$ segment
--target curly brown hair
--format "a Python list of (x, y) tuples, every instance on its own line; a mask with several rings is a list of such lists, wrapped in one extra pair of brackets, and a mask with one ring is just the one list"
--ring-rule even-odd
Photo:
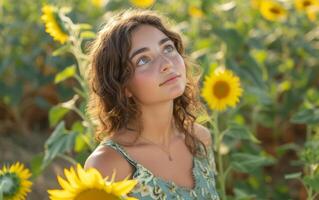
[(201, 75), (201, 71), (199, 67), (186, 56), (181, 36), (178, 33), (168, 29), (170, 26), (170, 21), (155, 11), (130, 9), (121, 12), (117, 14), (108, 21), (99, 32), (97, 38), (90, 45), (90, 66), (88, 74), (88, 78), (90, 89), (89, 100), (87, 108), (90, 116), (97, 126), (96, 133), (96, 139), (100, 141), (111, 137), (122, 128), (127, 128), (126, 126), (130, 120), (136, 119), (138, 123), (138, 135), (139, 137), (143, 128), (140, 119), (141, 113), (133, 99), (126, 96), (125, 91), (129, 81), (134, 75), (134, 69), (133, 65), (129, 60), (129, 54), (131, 47), (131, 37), (132, 31), (141, 25), (151, 25), (163, 32), (168, 37), (172, 40), (179, 54), (183, 57), (186, 68), (186, 77), (187, 81), (184, 93), (180, 96), (174, 99), (173, 114), (173, 121), (178, 130), (182, 132), (185, 136), (185, 143), (190, 151), (194, 155), (202, 155), (197, 147), (202, 144), (207, 154), (206, 148), (202, 141), (194, 135), (194, 124), (196, 119), (196, 115), (205, 111), (204, 107), (199, 99), (198, 82)]

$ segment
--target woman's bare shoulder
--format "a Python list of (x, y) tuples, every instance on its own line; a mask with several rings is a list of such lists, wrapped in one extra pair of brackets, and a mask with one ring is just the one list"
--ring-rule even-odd
[(212, 138), (210, 130), (206, 127), (198, 123), (194, 123), (194, 130), (195, 134), (198, 138), (199, 139), (207, 146), (205, 147), (210, 147), (212, 144)]
[(111, 178), (114, 170), (116, 171), (115, 181), (119, 181), (122, 180), (129, 175), (131, 176), (133, 171), (133, 168), (125, 158), (119, 153), (115, 150), (110, 147), (109, 147), (101, 145), (97, 147), (87, 159), (84, 167), (85, 169), (92, 168), (96, 168), (102, 175), (104, 177), (108, 176), (109, 177), (108, 181)]

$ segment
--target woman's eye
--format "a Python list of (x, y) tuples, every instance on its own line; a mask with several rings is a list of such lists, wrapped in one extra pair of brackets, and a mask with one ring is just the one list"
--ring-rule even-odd
[(148, 58), (149, 57), (143, 56), (137, 60), (137, 64), (138, 66), (143, 65), (148, 63), (150, 59)]
[(172, 45), (166, 45), (164, 49), (164, 52), (167, 53), (173, 52), (175, 49), (176, 48)]

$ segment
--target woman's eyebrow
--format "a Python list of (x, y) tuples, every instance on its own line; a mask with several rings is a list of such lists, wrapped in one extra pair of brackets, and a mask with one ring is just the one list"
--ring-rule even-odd
[[(149, 51), (149, 48), (148, 47), (144, 47), (142, 48), (141, 48), (133, 52), (130, 58), (131, 61), (135, 55), (136, 57), (136, 55), (146, 51)], [(168, 41), (171, 41), (171, 39), (167, 37), (162, 39), (157, 43), (160, 45), (161, 45)]]

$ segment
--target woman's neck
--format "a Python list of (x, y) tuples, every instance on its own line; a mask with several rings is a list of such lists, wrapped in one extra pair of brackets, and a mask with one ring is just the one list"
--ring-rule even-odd
[[(142, 107), (141, 112), (142, 110), (141, 120), (143, 128), (141, 135), (142, 137), (155, 143), (164, 146), (168, 146), (172, 139), (178, 135), (177, 132), (176, 128), (174, 124), (173, 111), (173, 102), (170, 103), (147, 106)], [(136, 129), (137, 125), (133, 127)]]

